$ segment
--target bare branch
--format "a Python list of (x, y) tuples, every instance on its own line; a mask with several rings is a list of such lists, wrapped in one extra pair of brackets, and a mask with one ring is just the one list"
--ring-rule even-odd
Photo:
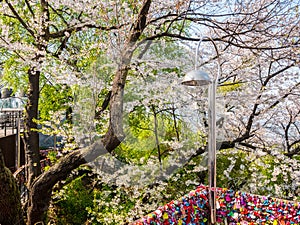
[(77, 32), (82, 30), (85, 28), (93, 28), (101, 30), (106, 31), (116, 30), (121, 28), (127, 25), (128, 24), (123, 24), (116, 26), (104, 27), (106, 26), (100, 26), (88, 23), (84, 23), (75, 26), (66, 28), (62, 30), (52, 33), (49, 34), (49, 37), (53, 39), (63, 37), (68, 33)]
[(25, 2), (29, 10), (33, 17), (35, 17), (35, 15), (30, 4), (28, 0), (25, 0)]

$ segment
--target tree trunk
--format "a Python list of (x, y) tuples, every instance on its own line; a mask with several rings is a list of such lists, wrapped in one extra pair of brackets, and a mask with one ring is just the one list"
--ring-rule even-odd
[[(28, 90), (28, 97), (25, 114), (24, 133), (25, 144), (26, 166), (26, 170), (27, 186), (30, 192), (33, 191), (31, 187), (34, 180), (36, 178), (41, 174), (41, 170), (39, 148), (39, 135), (37, 131), (37, 125), (35, 121), (38, 117), (38, 111), (39, 89), (39, 85), (40, 71), (35, 71), (35, 67), (28, 70), (29, 85)], [(29, 198), (28, 205), (29, 210), (35, 203), (33, 203), (31, 198)], [(30, 220), (30, 216), (28, 211), (27, 216), (28, 220)], [(33, 194), (29, 193), (30, 197)]]
[(28, 209), (28, 218), (27, 225), (33, 225), (38, 222), (44, 221), (45, 217), (45, 213), (48, 209), (51, 198), (52, 190), (53, 187), (58, 181), (66, 179), (70, 172), (86, 162), (89, 162), (99, 156), (107, 153), (107, 151), (100, 140), (99, 140), (93, 144), (93, 145), (81, 150), (75, 150), (64, 157), (52, 167), (48, 170), (39, 176), (33, 183), (30, 190), (30, 197), (29, 201), (32, 203)]
[(25, 142), (25, 147), (26, 159), (27, 169), (26, 173), (27, 179), (27, 185), (29, 188), (34, 179), (41, 174), (41, 170), (39, 150), (39, 136), (37, 130), (37, 125), (35, 121), (38, 117), (38, 109), (39, 89), (39, 85), (40, 71), (35, 71), (35, 67), (28, 70), (29, 85), (28, 90), (28, 99), (26, 107), (25, 116), (25, 136), (24, 134)]
[(18, 187), (14, 178), (11, 172), (4, 164), (4, 159), (0, 148), (0, 224), (3, 225), (20, 225), (24, 224), (21, 207), (20, 194)]
[[(108, 130), (103, 139), (96, 142), (93, 145), (81, 150), (77, 150), (70, 153), (64, 157), (56, 164), (47, 171), (42, 174), (35, 180), (33, 182), (30, 188), (30, 203), (28, 211), (28, 225), (33, 225), (44, 220), (51, 198), (52, 188), (57, 182), (66, 178), (70, 172), (86, 162), (90, 162), (100, 155), (113, 151), (121, 142), (124, 138), (123, 127), (123, 122), (122, 118), (123, 114), (123, 101), (124, 89), (129, 68), (135, 44), (138, 40), (143, 31), (146, 26), (146, 18), (151, 4), (151, 0), (145, 0), (144, 4), (139, 13), (138, 19), (134, 23), (126, 44), (123, 50), (122, 59), (112, 85), (112, 91), (110, 99), (110, 124)], [(34, 79), (30, 82), (36, 82), (35, 85), (38, 85), (38, 81)], [(38, 99), (32, 97), (31, 101), (35, 100), (36, 105)], [(38, 97), (38, 92), (34, 96)], [(28, 118), (26, 121), (31, 122)], [(30, 104), (26, 106), (29, 108)]]

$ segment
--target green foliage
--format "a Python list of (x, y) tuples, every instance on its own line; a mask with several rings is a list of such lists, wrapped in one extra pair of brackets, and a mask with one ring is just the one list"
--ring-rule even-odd
[(241, 90), (242, 86), (242, 83), (238, 82), (224, 82), (223, 84), (218, 87), (218, 91), (222, 92), (220, 93), (225, 93), (230, 92), (237, 91)]
[[(54, 204), (60, 208), (57, 220), (67, 224), (77, 224), (75, 218), (71, 218), (74, 207), (73, 202), (84, 202), (85, 204), (76, 205), (76, 208), (81, 210), (82, 221), (87, 221), (91, 224), (96, 225), (113, 225), (126, 224), (138, 218), (175, 199), (176, 199), (194, 189), (201, 183), (207, 184), (207, 172), (206, 167), (201, 166), (204, 157), (198, 156), (175, 171), (168, 179), (139, 188), (132, 186), (127, 187), (123, 186), (118, 186), (101, 182), (101, 178), (97, 178), (97, 185), (87, 193), (88, 184), (83, 184), (82, 178), (76, 179), (60, 193), (61, 199)], [(225, 187), (241, 191), (246, 191), (255, 194), (279, 196), (274, 187), (291, 182), (289, 175), (284, 173), (277, 173), (276, 170), (281, 166), (277, 157), (265, 154), (258, 158), (255, 153), (245, 152), (241, 150), (229, 149), (218, 152), (217, 182), (217, 186), (221, 187)], [(255, 190), (251, 185), (256, 182)], [(285, 171), (281, 167), (279, 171)]]
[[(160, 153), (164, 158), (168, 156), (168, 152), (173, 150), (171, 149), (166, 142), (173, 141), (177, 139), (176, 135), (176, 131), (174, 127), (174, 121), (171, 115), (167, 111), (157, 114), (157, 134), (159, 143), (156, 142), (155, 135), (155, 124), (154, 117), (153, 113), (149, 112), (147, 107), (140, 105), (142, 106), (136, 106), (132, 112), (128, 116), (126, 123), (126, 141), (122, 143), (115, 151), (119, 156), (125, 158), (129, 161), (137, 163), (145, 163), (151, 156), (158, 157), (158, 144), (160, 149)], [(183, 131), (183, 126), (181, 121), (177, 121), (177, 130)], [(189, 132), (186, 129), (185, 132)]]
[(89, 222), (92, 224), (104, 224), (119, 225), (122, 220), (125, 222), (128, 213), (135, 205), (137, 199), (133, 198), (131, 191), (127, 189), (123, 188), (106, 185), (103, 185), (100, 190), (98, 189), (94, 190), (94, 195), (93, 206), (87, 208), (88, 213), (90, 218)]
[(89, 220), (90, 224), (99, 224), (104, 225), (113, 224), (111, 225), (127, 224), (133, 220), (137, 219), (146, 214), (154, 210), (159, 206), (163, 205), (172, 200), (177, 199), (181, 196), (196, 188), (199, 179), (197, 174), (192, 171), (196, 165), (195, 163), (192, 164), (180, 169), (168, 180), (162, 182), (149, 185), (142, 188), (132, 187), (120, 187), (113, 185), (102, 184), (93, 190), (94, 196), (94, 202), (93, 207), (88, 207), (87, 210), (89, 214)]
[(98, 59), (102, 52), (103, 55), (103, 52), (98, 48), (94, 48), (91, 44), (91, 43), (95, 43), (99, 40), (99, 36), (96, 34), (96, 30), (90, 29), (91, 30), (77, 32), (71, 35), (69, 39), (70, 44), (69, 51), (73, 54), (77, 54), (76, 67), (82, 71), (86, 71), (90, 69), (94, 62)]
[(50, 162), (53, 164), (58, 161), (57, 155), (57, 151), (53, 150), (51, 151), (49, 151), (47, 157), (48, 159), (49, 157)]
[(53, 85), (45, 84), (42, 89), (40, 96), (39, 102), (40, 108), (39, 113), (40, 111), (40, 119), (45, 120), (51, 120), (51, 113), (61, 111), (65, 111), (67, 114), (67, 112), (72, 105), (73, 97), (72, 89), (68, 87), (65, 85)]
[(129, 115), (128, 121), (128, 125), (125, 132), (128, 134), (126, 138), (126, 142), (122, 143), (116, 150), (116, 154), (124, 156), (122, 157), (129, 159), (130, 161), (137, 162), (144, 156), (149, 157), (154, 147), (153, 144), (154, 142), (155, 144), (153, 131), (150, 119), (147, 115), (141, 112), (145, 112), (145, 107), (141, 106), (142, 107), (136, 107), (134, 112)]
[[(279, 158), (276, 154), (272, 155), (261, 152), (246, 152), (241, 150), (227, 149), (218, 153), (217, 164), (217, 178), (218, 186), (230, 188), (236, 190), (243, 190), (254, 194), (265, 195), (270, 195), (281, 198), (290, 198), (295, 195), (295, 190), (291, 189), (288, 184), (291, 184), (292, 180), (293, 172), (288, 165), (282, 164), (283, 158)], [(287, 160), (287, 158), (283, 160)]]
[[(9, 36), (11, 43), (20, 42), (20, 43), (29, 44), (29, 45), (34, 42), (34, 39), (28, 32), (15, 18), (8, 16), (1, 16), (0, 18), (2, 26), (0, 29), (5, 29), (5, 26), (11, 27), (10, 28), (12, 32), (9, 35)], [(30, 18), (27, 13), (28, 13), (28, 8), (23, 6), (25, 3), (21, 1), (18, 1), (18, 6), (14, 8), (18, 11), (17, 13), (23, 18), (25, 23), (27, 23)]]
[(87, 219), (88, 215), (86, 208), (93, 206), (93, 196), (91, 193), (90, 188), (84, 185), (83, 181), (85, 174), (75, 179), (70, 183), (63, 187), (64, 188), (57, 193), (56, 192), (55, 197), (54, 204), (56, 208), (56, 212), (54, 215), (50, 215), (50, 218), (56, 222), (54, 223), (63, 225), (68, 224), (80, 225), (84, 224)]
[(198, 185), (207, 183), (207, 178), (206, 180), (207, 172), (204, 167), (199, 169), (200, 162), (202, 161), (202, 157), (198, 157), (196, 158), (195, 158), (185, 166), (181, 168), (180, 168), (171, 176), (169, 180), (167, 180), (168, 185), (165, 188), (164, 192), (166, 196), (164, 203), (170, 202), (172, 200), (177, 199), (184, 195), (190, 191), (195, 189)]
[(251, 162), (250, 162), (246, 160), (247, 155), (248, 154), (242, 151), (232, 151), (232, 149), (225, 149), (227, 150), (223, 150), (218, 154), (217, 161), (217, 176), (218, 186), (221, 187), (225, 187), (230, 188), (236, 190), (240, 190), (247, 181), (249, 177), (250, 173), (249, 169), (250, 165)]
[(19, 61), (19, 57), (16, 55), (7, 54), (7, 52), (3, 52), (3, 66), (2, 75), (1, 79), (5, 86), (12, 88), (13, 92), (21, 91), (25, 92), (27, 85), (28, 80), (27, 76), (27, 72), (29, 68), (30, 67), (22, 65)]

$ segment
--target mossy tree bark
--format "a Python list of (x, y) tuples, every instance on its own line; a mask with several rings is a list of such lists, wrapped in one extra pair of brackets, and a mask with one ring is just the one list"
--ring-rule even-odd
[(3, 225), (20, 225), (24, 224), (21, 207), (20, 194), (16, 181), (13, 176), (10, 170), (6, 167), (4, 163), (4, 159), (0, 148), (0, 224)]

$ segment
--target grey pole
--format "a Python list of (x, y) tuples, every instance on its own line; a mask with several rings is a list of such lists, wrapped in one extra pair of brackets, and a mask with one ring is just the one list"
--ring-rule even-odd
[(213, 43), (215, 50), (217, 54), (218, 63), (217, 74), (213, 79), (212, 83), (209, 87), (209, 122), (209, 132), (208, 153), (209, 169), (208, 167), (209, 175), (209, 199), (210, 207), (211, 223), (214, 224), (216, 223), (216, 199), (217, 195), (216, 190), (216, 92), (218, 80), (220, 76), (220, 59), (218, 50), (216, 45), (214, 41), (210, 38), (209, 38), (212, 43)]
[(209, 203), (210, 207), (211, 223), (214, 224), (216, 223), (216, 112), (215, 108), (216, 92), (216, 87), (217, 83), (215, 79), (214, 79), (212, 83), (209, 85), (208, 102), (208, 108), (209, 122), (208, 120), (209, 128), (209, 132), (208, 139), (209, 137), (208, 146), (208, 167), (209, 187)]
[(20, 121), (20, 115), (18, 115), (17, 122), (17, 138), (16, 136), (17, 140), (17, 151), (18, 155), (17, 156), (18, 160), (17, 164), (17, 168), (20, 168), (21, 164), (21, 149), (20, 136), (21, 130), (20, 132), (21, 127), (20, 124), (21, 126)]
[(209, 125), (208, 144), (208, 170), (209, 192), (209, 200), (210, 220), (211, 224), (216, 224), (216, 163), (216, 92), (218, 80), (221, 72), (220, 67), (220, 61), (219, 52), (217, 47), (213, 39), (209, 37), (206, 38), (213, 43), (213, 45), (217, 54), (218, 68), (217, 74), (210, 81), (209, 75), (205, 72), (197, 69), (197, 64), (199, 48), (202, 41), (204, 37), (201, 37), (198, 44), (196, 51), (195, 58), (195, 70), (188, 72), (181, 83), (188, 86), (194, 86), (209, 85), (208, 104)]

